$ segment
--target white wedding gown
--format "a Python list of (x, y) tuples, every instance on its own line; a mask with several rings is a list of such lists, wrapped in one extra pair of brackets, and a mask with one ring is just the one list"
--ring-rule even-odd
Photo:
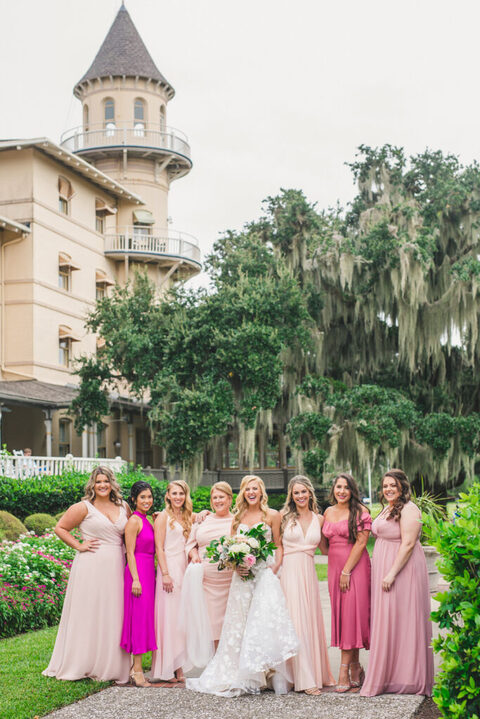
[[(217, 650), (199, 678), (187, 679), (186, 689), (228, 697), (244, 694), (256, 694), (269, 685), (278, 693), (286, 693), (292, 685), (292, 678), (287, 672), (285, 662), (298, 652), (298, 640), (288, 612), (280, 581), (270, 568), (272, 561), (258, 565), (255, 578), (244, 581), (237, 573), (233, 575), (222, 632)], [(249, 530), (248, 526), (239, 524), (239, 530)]]

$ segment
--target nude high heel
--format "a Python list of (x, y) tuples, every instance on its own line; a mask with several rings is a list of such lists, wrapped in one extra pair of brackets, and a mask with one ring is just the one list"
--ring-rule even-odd
[[(352, 683), (351, 682), (347, 685), (348, 684), (337, 684), (335, 691), (337, 693), (345, 693), (349, 691), (352, 687)], [(351, 665), (342, 663), (340, 667), (345, 667), (349, 668), (349, 666)], [(349, 676), (349, 680), (350, 682), (350, 678)]]

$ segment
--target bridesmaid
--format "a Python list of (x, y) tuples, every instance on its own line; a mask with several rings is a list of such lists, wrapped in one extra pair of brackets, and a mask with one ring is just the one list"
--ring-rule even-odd
[[(88, 677), (101, 681), (114, 680), (121, 683), (128, 682), (129, 666), (129, 656), (120, 648), (123, 614), (123, 577), (125, 562), (123, 535), (130, 509), (122, 500), (120, 490), (113, 473), (109, 468), (98, 466), (92, 472), (85, 489), (85, 495), (82, 501), (71, 506), (57, 523), (55, 533), (63, 542), (77, 551), (71, 569), (61, 619), (53, 652), (49, 665), (42, 674), (64, 680), (76, 680)], [(78, 526), (83, 541), (72, 536), (71, 531)]]
[(178, 625), (178, 614), (183, 577), (187, 566), (187, 558), (185, 552), (185, 546), (191, 530), (194, 516), (188, 483), (182, 480), (177, 480), (169, 483), (165, 497), (165, 510), (157, 516), (154, 526), (156, 553), (158, 564), (156, 586), (155, 619), (156, 639), (158, 650), (153, 654), (151, 676), (174, 683), (184, 681), (182, 667), (185, 663), (185, 637), (180, 631)]
[(221, 481), (211, 486), (210, 501), (213, 512), (200, 524), (194, 524), (186, 545), (186, 552), (188, 557), (192, 562), (203, 563), (203, 587), (211, 628), (211, 636), (216, 648), (221, 634), (232, 577), (232, 570), (226, 569), (219, 571), (216, 564), (212, 564), (205, 556), (205, 551), (208, 544), (214, 539), (230, 535), (233, 516), (230, 511), (233, 497), (232, 489), (227, 482)]
[(359, 648), (369, 649), (370, 643), (370, 560), (366, 547), (371, 526), (371, 518), (367, 508), (360, 500), (358, 487), (351, 475), (343, 473), (336, 478), (329, 499), (332, 505), (325, 512), (325, 518), (322, 530), (327, 542), (323, 539), (321, 547), (323, 552), (328, 554), (328, 583), (331, 602), (331, 645), (341, 647), (341, 665), (336, 693), (343, 693), (353, 689), (358, 691), (364, 679), (364, 671), (359, 662)]
[(129, 499), (134, 511), (127, 523), (125, 530), (125, 540), (127, 556), (127, 564), (124, 577), (124, 615), (121, 646), (129, 654), (133, 654), (133, 664), (131, 668), (130, 679), (138, 687), (153, 686), (145, 679), (142, 668), (142, 654), (156, 649), (154, 618), (155, 573), (154, 556), (154, 529), (147, 518), (147, 514), (153, 503), (152, 487), (145, 481), (138, 481), (132, 486)]
[(372, 558), (372, 640), (370, 658), (365, 683), (361, 691), (362, 696), (373, 696), (385, 693), (431, 695), (433, 683), (433, 655), (431, 646), (432, 630), (430, 619), (430, 601), (428, 577), (424, 554), (419, 541), (421, 530), (421, 512), (410, 499), (411, 495), (410, 485), (404, 472), (399, 469), (390, 469), (384, 476), (382, 482), (382, 505), (385, 499), (388, 504), (373, 523), (373, 533), (377, 537)]
[(335, 685), (329, 662), (321, 604), (320, 590), (314, 563), (314, 553), (321, 540), (321, 529), (324, 521), (318, 510), (313, 486), (308, 478), (299, 474), (290, 480), (285, 504), (282, 512), (281, 529), (283, 545), (283, 563), (280, 581), (286, 598), (287, 606), (300, 642), (300, 648), (297, 655), (287, 661), (293, 675), (295, 691), (303, 691), (309, 695), (318, 695), (322, 693), (320, 687)]

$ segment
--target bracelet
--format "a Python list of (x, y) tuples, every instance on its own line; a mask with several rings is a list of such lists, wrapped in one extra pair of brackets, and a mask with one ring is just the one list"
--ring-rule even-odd
[(169, 576), (169, 572), (168, 571), (166, 572), (162, 572), (162, 576)]
[(351, 574), (351, 572), (346, 572), (343, 570), (342, 569), (341, 574), (345, 576), (350, 576)]

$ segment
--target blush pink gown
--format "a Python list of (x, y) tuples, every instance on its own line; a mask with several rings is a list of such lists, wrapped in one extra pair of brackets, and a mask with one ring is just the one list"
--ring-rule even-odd
[(221, 634), (232, 577), (232, 570), (226, 569), (218, 571), (217, 564), (212, 564), (205, 556), (205, 549), (212, 539), (218, 539), (222, 536), (230, 536), (233, 516), (219, 517), (211, 513), (203, 522), (194, 524), (186, 546), (187, 555), (194, 547), (198, 548), (199, 554), (203, 561), (204, 571), (203, 585), (211, 627), (213, 640), (219, 640)]
[(145, 515), (137, 511), (132, 513), (142, 519), (142, 528), (136, 538), (135, 557), (139, 579), (142, 589), (140, 596), (134, 596), (131, 591), (133, 580), (128, 564), (125, 568), (124, 581), (124, 615), (121, 646), (127, 652), (136, 655), (157, 649), (155, 637), (154, 616), (155, 574), (154, 556), (155, 550), (153, 527)]
[(64, 680), (78, 680), (87, 677), (101, 681), (114, 680), (121, 683), (128, 682), (130, 663), (129, 655), (120, 648), (123, 616), (123, 578), (125, 563), (123, 536), (127, 518), (125, 506), (119, 507), (119, 518), (114, 524), (91, 503), (84, 500), (88, 513), (79, 526), (83, 540), (98, 539), (100, 544), (95, 552), (76, 553), (71, 569), (60, 623), (52, 656), (49, 665), (42, 674)]
[(173, 592), (167, 593), (163, 588), (163, 578), (159, 566), (157, 570), (155, 605), (155, 623), (156, 641), (158, 649), (153, 655), (152, 662), (151, 677), (166, 680), (173, 678), (175, 671), (183, 666), (186, 660), (185, 643), (185, 636), (178, 626), (178, 614), (183, 577), (187, 566), (187, 560), (185, 552), (186, 541), (181, 524), (175, 520), (172, 528), (169, 516), (167, 520), (164, 548), (169, 574), (173, 582)]
[(373, 696), (385, 693), (431, 695), (433, 683), (433, 654), (431, 646), (432, 630), (430, 619), (430, 599), (427, 569), (423, 550), (418, 539), (410, 557), (388, 592), (382, 591), (382, 580), (391, 568), (399, 549), (401, 541), (400, 524), (392, 520), (387, 520), (383, 514), (375, 519), (372, 530), (376, 538), (372, 561), (372, 637), (370, 657), (365, 681), (361, 691), (362, 696)]
[(297, 519), (294, 525), (291, 519), (285, 528), (282, 539), (284, 552), (280, 581), (286, 598), (287, 605), (300, 645), (298, 654), (288, 660), (287, 664), (293, 675), (295, 691), (334, 685), (335, 681), (332, 675), (328, 656), (319, 585), (314, 563), (314, 554), (321, 538), (321, 532), (318, 516), (312, 512), (312, 519), (304, 537), (300, 523)]
[[(322, 530), (325, 537), (329, 540), (328, 561), (328, 583), (331, 602), (331, 645), (344, 650), (363, 648), (368, 649), (370, 645), (370, 583), (371, 565), (368, 553), (365, 548), (350, 577), (350, 588), (345, 592), (341, 592), (339, 587), (340, 575), (353, 546), (349, 541), (348, 530), (348, 519), (333, 523), (325, 519)], [(365, 512), (362, 516), (363, 524), (358, 525), (359, 530), (371, 530), (372, 522), (370, 515)]]

